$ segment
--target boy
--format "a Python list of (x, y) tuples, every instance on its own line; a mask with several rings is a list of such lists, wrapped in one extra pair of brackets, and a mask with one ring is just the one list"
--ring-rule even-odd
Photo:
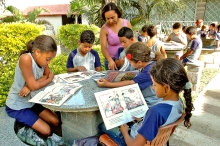
[(149, 25), (147, 29), (147, 33), (149, 37), (150, 35), (150, 39), (146, 42), (146, 45), (154, 52), (159, 52), (164, 56), (162, 57), (167, 58), (167, 55), (164, 49), (164, 47), (163, 43), (156, 38), (157, 33), (157, 29), (156, 26), (152, 25)]
[(90, 30), (86, 30), (81, 33), (80, 38), (79, 44), (79, 48), (76, 49), (72, 51), (69, 55), (66, 66), (67, 70), (67, 72), (74, 72), (81, 71), (92, 70), (101, 71), (101, 66), (100, 59), (98, 53), (94, 50), (92, 48), (93, 42), (94, 44), (95, 37), (94, 33)]
[(216, 37), (216, 33), (217, 34), (215, 29), (216, 25), (215, 23), (211, 23), (209, 27), (208, 33), (208, 37), (212, 39), (214, 39)]
[(135, 42), (133, 31), (129, 28), (127, 27), (123, 27), (119, 30), (118, 35), (119, 39), (123, 47), (120, 47), (117, 52), (115, 58), (115, 62), (118, 69), (120, 69), (120, 71), (130, 71), (135, 70), (130, 64), (126, 58), (125, 55), (125, 49), (129, 47), (133, 42)]
[(141, 42), (147, 42), (148, 38), (147, 29), (147, 25), (144, 25), (142, 28), (141, 36), (140, 34), (138, 37), (138, 41)]
[(176, 44), (180, 43), (178, 44), (183, 44), (185, 47), (187, 44), (187, 39), (186, 35), (182, 32), (182, 24), (178, 22), (177, 22), (173, 24), (173, 31), (169, 36), (166, 41), (167, 42), (171, 42)]
[(193, 26), (191, 26), (187, 28), (186, 33), (187, 36), (192, 42), (190, 47), (185, 54), (183, 54), (180, 58), (181, 61), (182, 59), (182, 63), (185, 64), (188, 62), (194, 62), (198, 59), (200, 54), (201, 54), (202, 48), (202, 42), (199, 36), (197, 36), (197, 28)]
[(216, 34), (215, 38), (216, 42), (216, 48), (217, 50), (220, 46), (219, 47), (220, 42), (219, 44), (220, 38), (220, 23), (218, 26), (217, 24), (216, 30)]

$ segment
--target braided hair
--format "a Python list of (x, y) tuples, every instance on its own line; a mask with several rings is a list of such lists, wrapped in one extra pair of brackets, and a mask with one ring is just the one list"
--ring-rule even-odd
[(186, 88), (186, 85), (189, 81), (187, 74), (181, 62), (174, 58), (166, 58), (168, 59), (163, 59), (156, 62), (152, 67), (150, 71), (150, 74), (154, 80), (156, 82), (163, 85), (169, 85), (172, 90), (178, 94), (183, 90), (184, 90), (184, 94), (183, 95), (185, 99), (185, 103), (186, 107), (185, 108), (185, 112), (186, 114), (184, 123), (185, 127), (189, 128), (191, 126), (190, 119), (190, 118), (192, 115), (191, 111), (194, 109), (192, 102), (191, 92), (191, 88)]

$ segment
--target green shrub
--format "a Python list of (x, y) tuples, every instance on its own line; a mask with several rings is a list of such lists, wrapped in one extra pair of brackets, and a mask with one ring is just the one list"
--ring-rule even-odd
[(78, 40), (79, 42), (81, 32), (85, 30), (92, 30), (94, 32), (95, 36), (95, 43), (93, 44), (97, 44), (99, 39), (99, 36), (100, 28), (94, 25), (75, 24), (66, 24), (68, 25), (61, 26), (58, 33), (61, 43), (65, 45), (65, 48), (69, 48), (67, 49), (72, 50), (78, 47)]
[(15, 67), (19, 57), (20, 51), (26, 49), (26, 43), (30, 40), (41, 34), (43, 30), (43, 26), (35, 25), (37, 24), (27, 23), (16, 23), (6, 24), (2, 23), (1, 25), (0, 23), (0, 43), (1, 41), (0, 50), (0, 57), (2, 57), (0, 60), (0, 71), (1, 69), (0, 76), (0, 106), (4, 106), (6, 98), (11, 85), (13, 81), (13, 79)]
[(54, 74), (54, 75), (61, 74), (66, 72), (66, 66), (68, 55), (64, 53), (63, 53), (59, 55), (52, 59), (52, 60), (49, 65), (49, 66), (51, 70)]

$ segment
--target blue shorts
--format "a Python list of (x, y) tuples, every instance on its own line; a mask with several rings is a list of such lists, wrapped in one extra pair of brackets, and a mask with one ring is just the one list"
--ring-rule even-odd
[(11, 109), (7, 106), (6, 107), (6, 111), (9, 116), (16, 119), (16, 121), (17, 121), (26, 125), (30, 127), (32, 127), (35, 122), (39, 119), (39, 116), (38, 116), (44, 109), (45, 111), (45, 107), (41, 106), (43, 105), (38, 104), (34, 104), (31, 108), (27, 108), (19, 110), (15, 110)]

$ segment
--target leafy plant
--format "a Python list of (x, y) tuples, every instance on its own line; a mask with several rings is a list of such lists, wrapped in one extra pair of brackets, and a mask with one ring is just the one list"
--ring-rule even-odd
[(13, 79), (15, 67), (17, 63), (19, 57), (20, 51), (25, 49), (26, 47), (27, 42), (32, 39), (35, 39), (35, 37), (41, 34), (44, 26), (40, 26), (32, 23), (24, 23), (26, 24), (18, 23), (13, 23), (11, 24), (0, 24), (0, 43), (1, 41), (0, 50), (0, 71), (1, 69), (0, 76), (0, 106), (4, 106), (6, 98), (11, 85), (14, 79)]
[(53, 59), (52, 60), (49, 65), (49, 66), (51, 70), (54, 74), (54, 75), (61, 74), (66, 72), (66, 64), (68, 56), (68, 54), (63, 53), (57, 56)]
[(61, 43), (65, 45), (65, 47), (69, 49), (70, 50), (72, 50), (78, 47), (78, 40), (79, 42), (81, 32), (85, 30), (92, 30), (94, 32), (95, 36), (95, 43), (93, 44), (97, 44), (99, 39), (99, 36), (100, 28), (94, 25), (75, 24), (66, 24), (68, 25), (61, 26), (58, 33)]

